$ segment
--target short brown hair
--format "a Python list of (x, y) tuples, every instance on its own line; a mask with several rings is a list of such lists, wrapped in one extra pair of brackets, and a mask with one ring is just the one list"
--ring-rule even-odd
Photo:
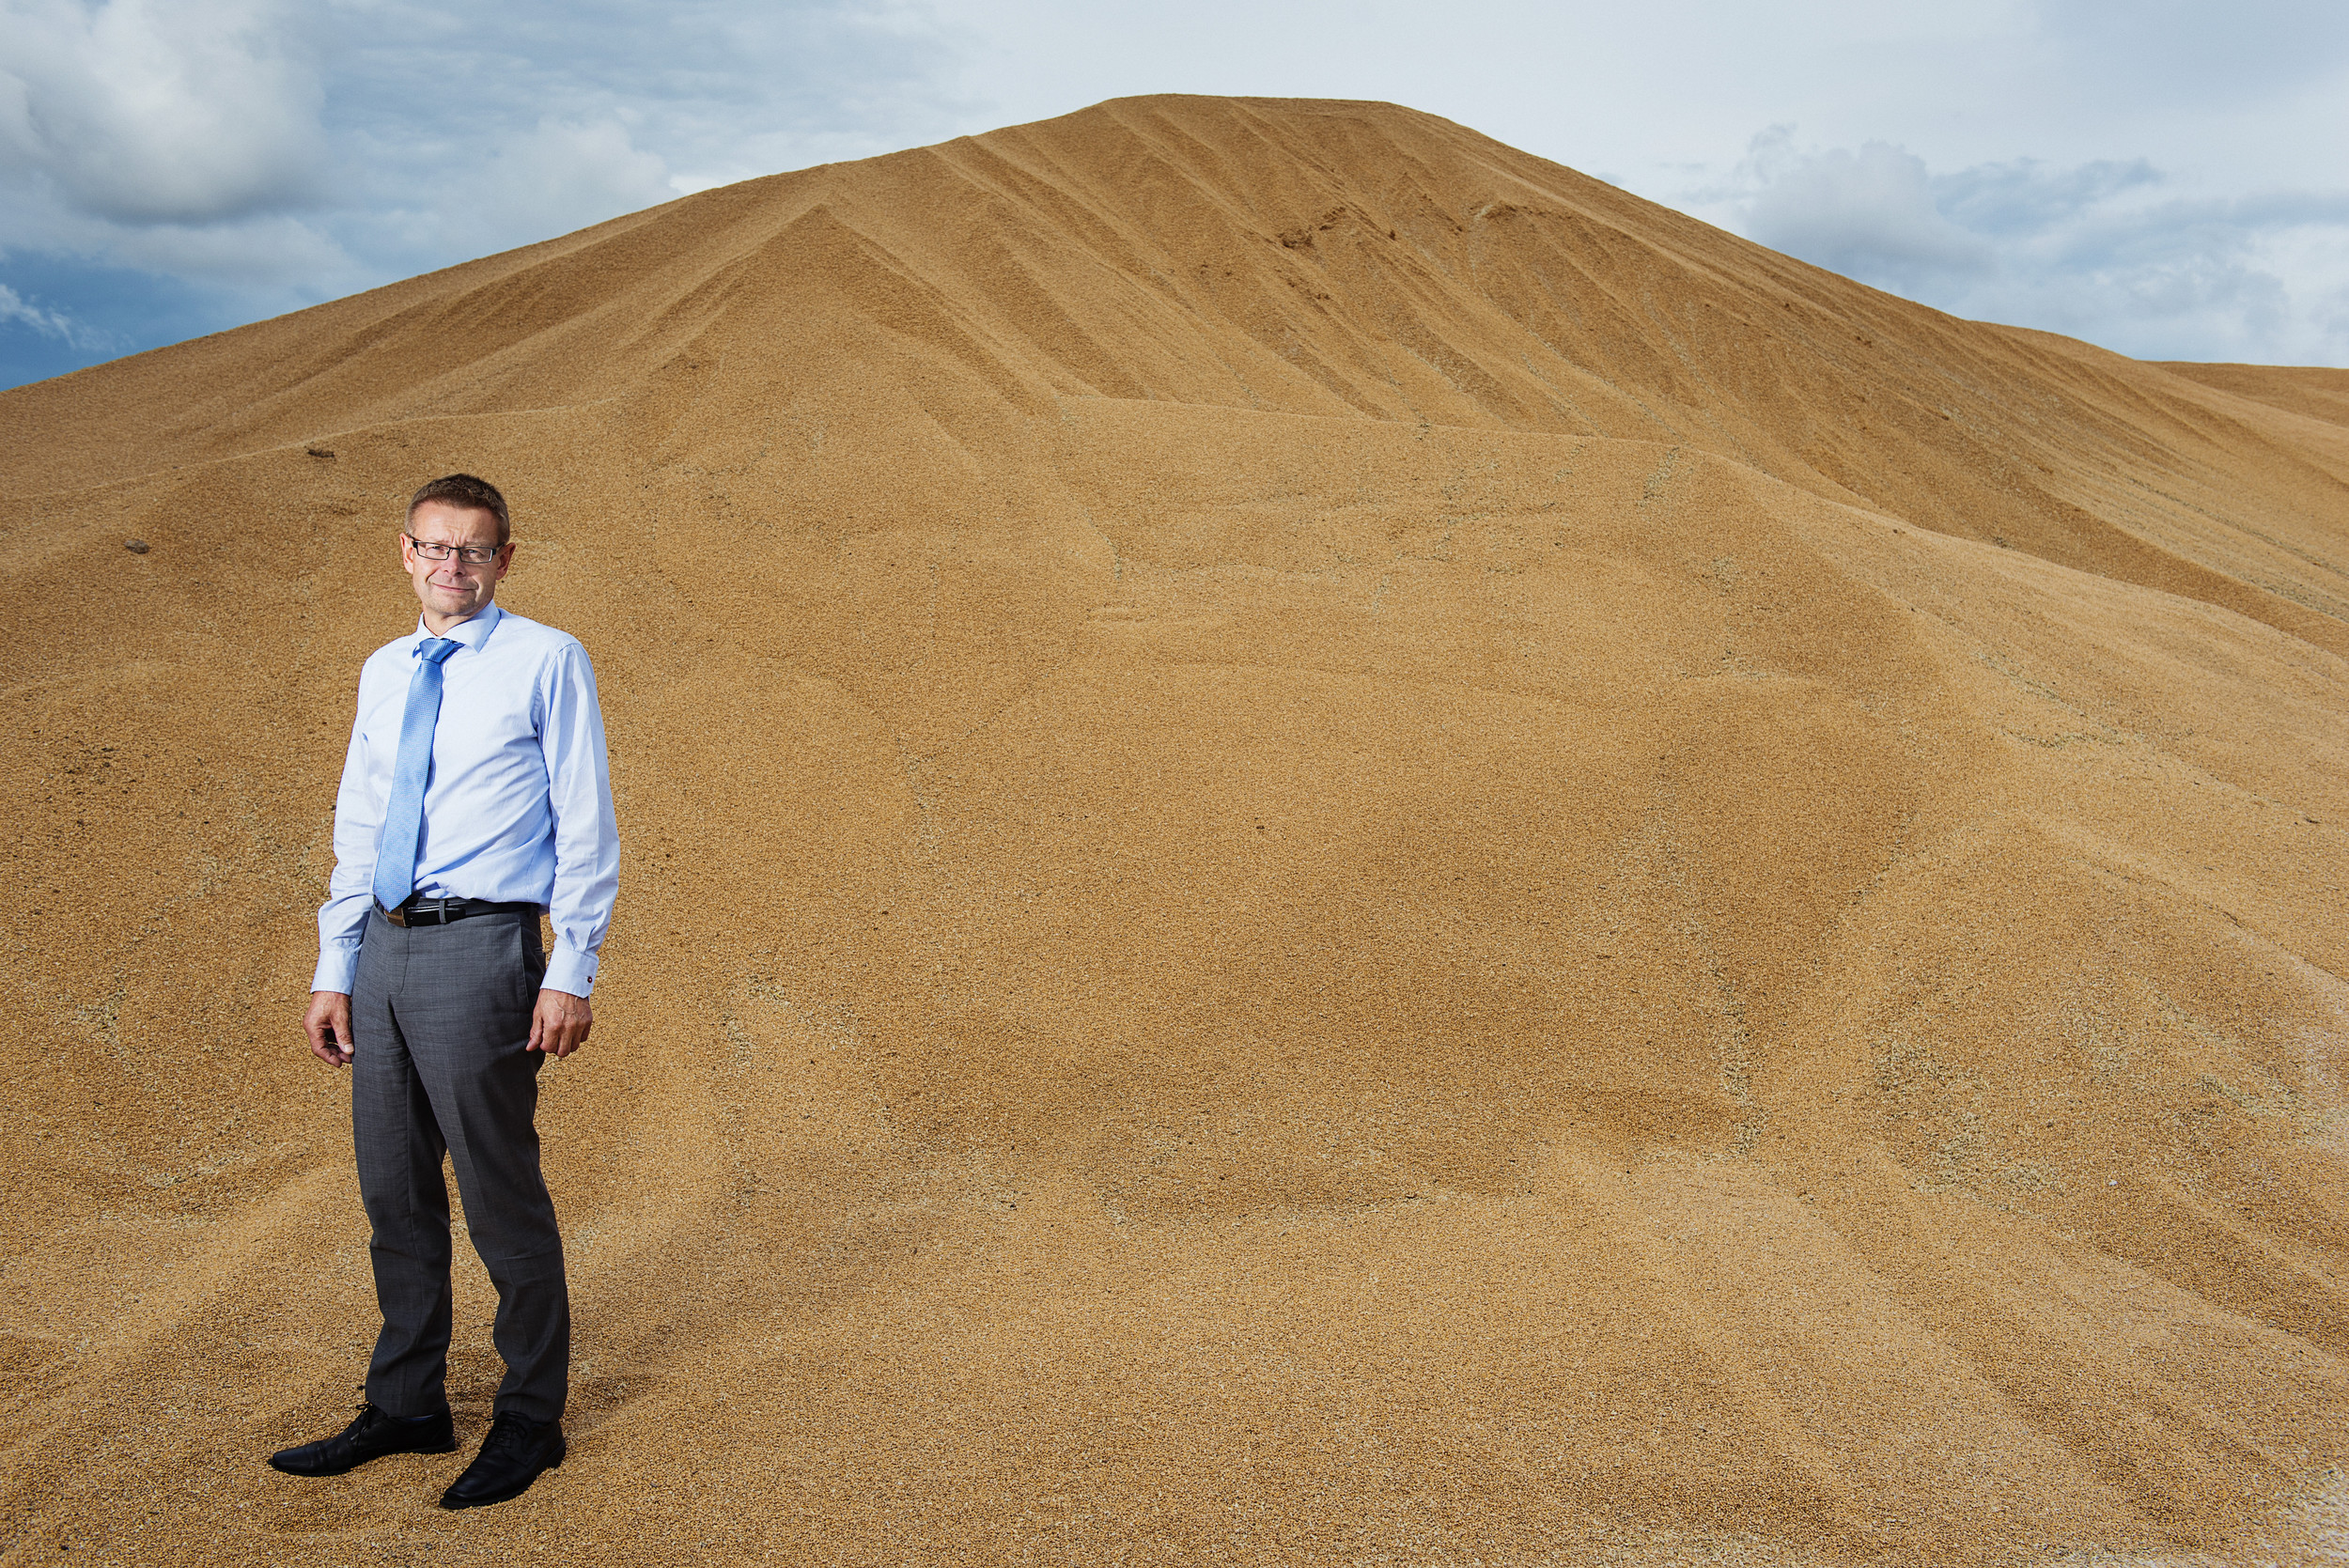
[(407, 517), (412, 520), (415, 510), (425, 504), (437, 502), (462, 509), (483, 510), (491, 514), (496, 520), (498, 544), (502, 548), (510, 541), (510, 519), (506, 500), (494, 486), (474, 475), (459, 473), (436, 479), (420, 488), (408, 503)]

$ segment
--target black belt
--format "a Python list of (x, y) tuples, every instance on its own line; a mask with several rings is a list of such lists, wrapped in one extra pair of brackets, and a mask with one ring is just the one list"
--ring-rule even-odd
[(412, 895), (396, 909), (387, 909), (378, 901), (374, 907), (390, 924), (404, 927), (425, 924), (445, 924), (476, 916), (499, 913), (541, 913), (541, 907), (532, 902), (493, 902), (453, 897), (428, 896), (420, 893)]

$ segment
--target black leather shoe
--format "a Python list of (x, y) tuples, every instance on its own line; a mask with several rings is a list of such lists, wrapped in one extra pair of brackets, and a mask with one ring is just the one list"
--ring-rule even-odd
[(568, 1448), (558, 1421), (535, 1422), (514, 1415), (498, 1415), (473, 1463), (441, 1498), (440, 1507), (451, 1510), (489, 1505), (506, 1500), (527, 1490), (542, 1471), (562, 1465)]
[(268, 1462), (281, 1472), (308, 1477), (337, 1476), (371, 1460), (394, 1453), (448, 1453), (457, 1449), (450, 1411), (413, 1418), (394, 1417), (364, 1402), (355, 1420), (337, 1436), (278, 1452)]

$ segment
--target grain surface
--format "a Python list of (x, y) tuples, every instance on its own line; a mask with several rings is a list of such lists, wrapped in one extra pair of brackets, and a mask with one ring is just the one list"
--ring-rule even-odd
[[(1374, 103), (1155, 97), (879, 159), (758, 179), (319, 308), (2, 394), (0, 1147), (0, 1562), (1586, 1563), (2341, 1563), (2349, 1427), (2343, 1044), (2349, 1040), (2349, 372), (2140, 364), (2050, 335), (1952, 319), (1778, 256), (1429, 116)], [(415, 614), (393, 546), (402, 497), (452, 469), (490, 476), (514, 501), (520, 552), (501, 601), (579, 635), (599, 672), (625, 845), (590, 1047), (548, 1073), (542, 1117), (579, 1320), (570, 1461), (512, 1504), (456, 1516), (432, 1508), (461, 1455), (298, 1483), (261, 1461), (347, 1419), (372, 1327), (343, 1083), (298, 1041), (357, 665)], [(485, 1281), (461, 1247), (452, 1394), (470, 1447), (496, 1381)]]

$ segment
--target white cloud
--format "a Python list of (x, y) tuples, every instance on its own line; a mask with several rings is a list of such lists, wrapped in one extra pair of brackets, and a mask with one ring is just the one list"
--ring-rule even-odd
[(1848, 275), (1899, 279), (1909, 285), (1937, 276), (1979, 276), (1995, 267), (1995, 251), (1985, 240), (1950, 221), (1937, 206), (1924, 162), (1903, 149), (1876, 141), (1857, 148), (1801, 153), (1793, 147), (1792, 128), (1780, 125), (1756, 136), (1738, 175), (1754, 192), (1744, 205), (1745, 228), (1750, 238)]
[(1733, 226), (1766, 245), (1955, 314), (2056, 330), (2144, 357), (2329, 360), (2349, 351), (2342, 318), (2349, 292), (2349, 194), (2276, 192), (2218, 199), (2180, 195), (2170, 179), (2145, 160), (2093, 162), (2062, 168), (2026, 158), (1936, 175), (1921, 157), (1878, 142), (1854, 148), (1800, 149), (1787, 126), (1759, 133), (1728, 185), (1693, 194)]
[(322, 95), (314, 71), (287, 47), (295, 32), (272, 0), (209, 0), (199, 7), (159, 0), (107, 0), (86, 8), (71, 0), (5, 0), (0, 18), (0, 161), (11, 176), (42, 181), (67, 210), (129, 224), (208, 222), (286, 209), (313, 197), (322, 167), (318, 113)]
[(25, 326), (44, 336), (69, 342), (76, 342), (82, 334), (76, 323), (63, 313), (42, 309), (24, 301), (11, 288), (0, 284), (0, 324), (14, 323)]
[(2273, 193), (2236, 199), (2093, 199), (2003, 241), (2000, 272), (1952, 303), (1967, 314), (2048, 326), (2145, 357), (2325, 363), (2349, 357), (2335, 303), (2349, 289), (2349, 194)]
[(1999, 163), (1978, 165), (1933, 180), (1934, 204), (1949, 220), (1975, 233), (1995, 236), (2036, 233), (2079, 211), (2130, 193), (2161, 186), (2163, 178), (2147, 160), (2094, 162), (2066, 169), (2050, 167), (2037, 159), (2023, 159)]

